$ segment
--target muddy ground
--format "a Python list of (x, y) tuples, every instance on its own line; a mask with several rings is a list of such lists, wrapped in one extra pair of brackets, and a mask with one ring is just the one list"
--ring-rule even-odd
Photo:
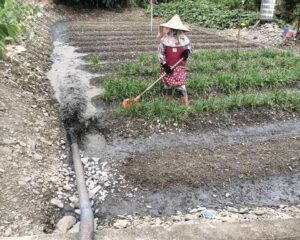
[(208, 148), (201, 148), (201, 146), (185, 147), (177, 147), (174, 149), (168, 149), (158, 152), (152, 151), (140, 154), (135, 154), (125, 159), (119, 170), (124, 175), (126, 180), (141, 188), (160, 190), (166, 188), (183, 185), (194, 187), (206, 186), (211, 187), (228, 184), (242, 179), (247, 180), (269, 176), (275, 176), (278, 174), (291, 174), (299, 171), (299, 155), (300, 147), (298, 137), (288, 139), (282, 138), (259, 142), (248, 142), (228, 145), (226, 144), (219, 145)]

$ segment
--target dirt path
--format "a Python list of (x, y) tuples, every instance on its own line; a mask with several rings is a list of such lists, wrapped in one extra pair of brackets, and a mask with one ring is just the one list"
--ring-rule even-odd
[(58, 211), (50, 203), (51, 199), (55, 197), (59, 187), (63, 185), (63, 175), (60, 171), (64, 169), (61, 157), (65, 142), (64, 132), (59, 122), (57, 107), (51, 97), (51, 88), (45, 74), (49, 66), (49, 54), (51, 50), (51, 43), (48, 37), (49, 27), (60, 18), (54, 12), (50, 14), (46, 4), (41, 12), (26, 22), (28, 32), (15, 44), (24, 51), (9, 50), (5, 59), (0, 61), (0, 180), (1, 189), (0, 202), (0, 236), (33, 235), (51, 231)]

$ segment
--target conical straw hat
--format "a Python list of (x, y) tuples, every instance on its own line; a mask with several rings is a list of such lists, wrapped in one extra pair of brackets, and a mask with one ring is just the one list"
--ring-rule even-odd
[(184, 26), (179, 16), (180, 15), (176, 15), (174, 16), (166, 23), (164, 23), (159, 26), (164, 27), (165, 27), (178, 30), (187, 31), (191, 31), (185, 26)]

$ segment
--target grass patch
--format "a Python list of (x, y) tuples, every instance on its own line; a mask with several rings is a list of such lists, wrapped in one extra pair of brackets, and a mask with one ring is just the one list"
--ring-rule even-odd
[[(178, 100), (171, 104), (166, 101), (163, 95), (163, 89), (162, 84), (157, 84), (154, 88), (144, 95), (142, 100), (137, 104), (132, 106), (127, 113), (121, 110), (121, 114), (128, 114), (133, 117), (145, 117), (150, 119), (159, 118), (163, 121), (170, 119), (181, 121), (188, 118), (194, 114), (199, 114), (203, 112), (218, 112), (229, 111), (234, 109), (263, 106), (271, 108), (276, 107), (298, 111), (300, 103), (300, 91), (291, 87), (297, 84), (300, 80), (300, 57), (292, 53), (279, 50), (264, 49), (260, 50), (241, 52), (239, 62), (235, 61), (235, 51), (207, 51), (192, 54), (188, 64), (188, 77), (186, 85), (188, 90), (189, 96), (192, 101), (190, 108), (185, 108)], [(103, 99), (108, 102), (115, 103), (121, 103), (123, 99), (135, 97), (159, 76), (159, 66), (155, 55), (147, 55), (143, 54), (135, 61), (122, 64), (116, 72), (114, 78), (104, 80), (104, 90)]]
[(96, 53), (94, 55), (93, 53), (90, 57), (90, 60), (91, 66), (93, 70), (99, 70), (101, 67), (101, 58), (100, 54)]

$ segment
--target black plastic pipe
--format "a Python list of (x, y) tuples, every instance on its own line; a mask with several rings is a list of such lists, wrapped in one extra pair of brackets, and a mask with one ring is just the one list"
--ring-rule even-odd
[(77, 143), (72, 143), (71, 148), (72, 148), (72, 152), (75, 174), (76, 175), (77, 189), (79, 194), (80, 208), (80, 221), (79, 236), (79, 240), (93, 240), (94, 238), (94, 216), (91, 207), (87, 190), (85, 180), (84, 170), (81, 161), (80, 155), (79, 148)]

